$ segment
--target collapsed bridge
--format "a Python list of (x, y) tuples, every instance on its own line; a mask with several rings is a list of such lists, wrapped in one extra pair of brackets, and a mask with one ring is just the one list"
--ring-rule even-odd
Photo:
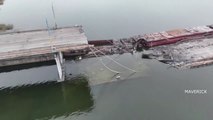
[(40, 62), (54, 60), (56, 61), (59, 77), (60, 79), (57, 81), (64, 81), (65, 77), (64, 60), (66, 59), (63, 57), (81, 57), (86, 58), (107, 55), (129, 53), (133, 53), (136, 51), (146, 50), (142, 52), (144, 58), (152, 58), (171, 65), (178, 68), (192, 68), (200, 66), (212, 64), (213, 62), (213, 25), (208, 26), (203, 26), (191, 28), (179, 29), (161, 32), (157, 33), (140, 35), (127, 38), (120, 39), (102, 40), (98, 40), (88, 41), (82, 28), (82, 26), (65, 27), (52, 29), (50, 30), (46, 29), (34, 30), (22, 31), (8, 32), (0, 33), (0, 67), (16, 65)]

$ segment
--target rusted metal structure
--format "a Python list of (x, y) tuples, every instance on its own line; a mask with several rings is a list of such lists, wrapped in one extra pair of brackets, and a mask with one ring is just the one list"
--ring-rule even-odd
[[(97, 41), (97, 40), (94, 42), (89, 41), (90, 44), (94, 45), (95, 49), (96, 49), (95, 54), (99, 55), (100, 56), (107, 55), (120, 54), (127, 53), (131, 53), (136, 50), (136, 47), (134, 39), (128, 38), (123, 39), (103, 40)], [(91, 51), (90, 50), (88, 54), (86, 54), (86, 57), (93, 57), (95, 56), (93, 52)], [(104, 53), (101, 53), (102, 52)]]
[[(144, 47), (148, 47), (150, 49), (149, 50), (143, 53), (142, 58), (156, 59), (164, 63), (169, 64), (174, 67), (179, 68), (195, 68), (207, 65), (213, 64), (213, 25), (208, 25), (210, 26), (204, 26), (192, 28), (174, 30), (165, 32), (161, 32), (153, 35), (154, 34), (148, 34), (150, 35), (149, 37), (145, 37), (146, 41), (143, 38), (144, 42)], [(171, 36), (167, 36), (168, 40), (164, 40), (164, 36), (168, 34)], [(164, 33), (163, 36), (159, 36), (160, 33)], [(150, 37), (151, 36), (155, 37), (151, 38)]]
[(208, 37), (213, 35), (213, 26), (211, 25), (209, 26), (202, 26), (190, 28), (180, 29), (171, 30), (167, 31), (160, 32), (149, 34), (142, 35), (136, 36), (135, 37), (143, 47), (147, 47), (148, 48), (163, 45), (169, 44), (173, 44), (177, 42), (182, 41), (190, 40), (200, 38)]
[(113, 39), (108, 39), (110, 40), (96, 40), (88, 41), (88, 43), (93, 45), (96, 46), (100, 46), (113, 45)]

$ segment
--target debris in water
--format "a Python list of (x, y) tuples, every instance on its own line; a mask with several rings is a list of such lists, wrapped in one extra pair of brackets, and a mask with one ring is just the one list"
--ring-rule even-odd
[(199, 39), (191, 41), (184, 42), (180, 42), (175, 44), (167, 45), (160, 46), (152, 48), (149, 50), (150, 54), (145, 54), (142, 56), (148, 56), (146, 57), (151, 58), (159, 60), (161, 62), (172, 65), (173, 67), (182, 68), (194, 68), (203, 66), (211, 64), (213, 64), (213, 38), (202, 38), (204, 39)]
[(120, 79), (122, 77), (118, 75), (117, 77), (116, 75), (116, 79)]
[(78, 59), (81, 60), (82, 60), (82, 57), (80, 55)]

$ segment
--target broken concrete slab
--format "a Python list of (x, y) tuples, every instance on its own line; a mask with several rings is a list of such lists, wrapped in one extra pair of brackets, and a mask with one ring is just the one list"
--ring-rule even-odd
[[(204, 39), (199, 39), (181, 42), (180, 42), (173, 44), (160, 46), (149, 49), (149, 54), (151, 53), (152, 58), (164, 63), (169, 64), (174, 67), (181, 68), (194, 68), (203, 66), (213, 64), (213, 38), (202, 38)], [(147, 53), (143, 53), (143, 57), (145, 54)]]

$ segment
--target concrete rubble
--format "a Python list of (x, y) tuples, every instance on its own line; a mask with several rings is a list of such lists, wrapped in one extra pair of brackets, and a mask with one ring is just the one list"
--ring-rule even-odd
[(161, 62), (165, 63), (177, 68), (195, 68), (208, 65), (213, 64), (213, 38), (202, 38), (204, 39), (199, 39), (181, 42), (180, 42), (173, 44), (160, 46), (151, 48), (148, 50), (143, 52), (142, 58), (156, 59), (160, 61)]

